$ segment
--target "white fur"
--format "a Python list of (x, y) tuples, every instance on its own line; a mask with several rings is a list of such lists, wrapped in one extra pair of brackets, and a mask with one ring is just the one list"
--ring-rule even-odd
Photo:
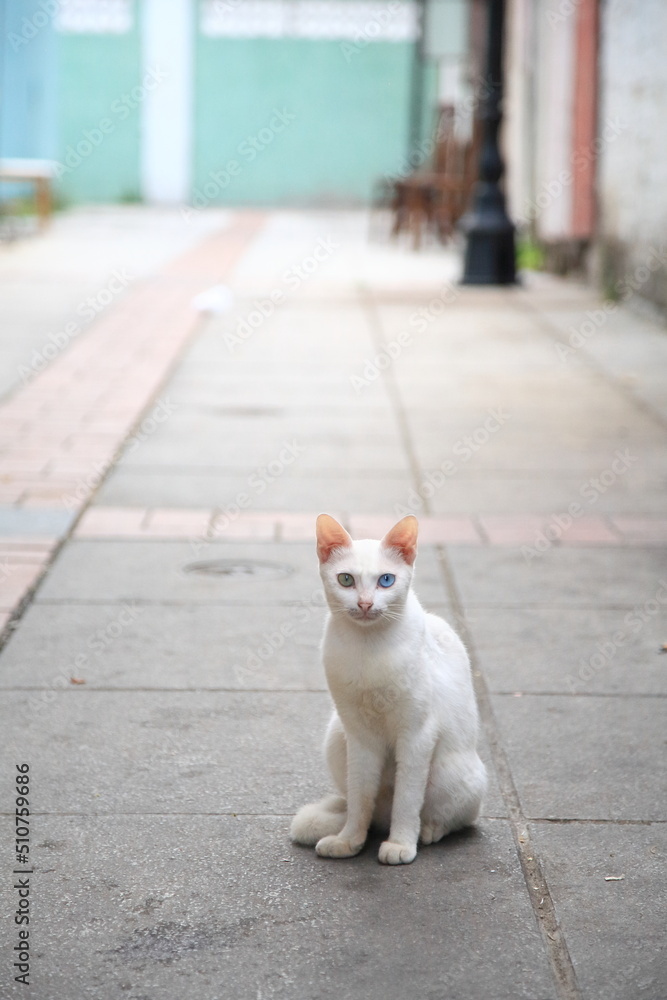
[[(327, 857), (352, 857), (363, 848), (371, 822), (390, 833), (380, 848), (379, 861), (390, 864), (409, 863), (415, 858), (418, 838), (426, 844), (438, 841), (448, 833), (476, 822), (486, 784), (486, 771), (477, 753), (478, 718), (467, 653), (459, 638), (444, 620), (425, 612), (411, 588), (412, 568), (392, 542), (391, 532), (382, 540), (347, 541), (324, 556), (320, 570), (329, 607), (322, 648), (326, 677), (335, 706), (326, 735), (325, 752), (333, 780), (343, 798), (331, 796), (302, 808), (291, 823), (291, 838), (300, 844), (316, 845), (317, 854)], [(377, 579), (387, 572), (397, 576), (393, 586), (383, 590)], [(339, 573), (351, 573), (356, 584), (346, 589), (337, 582)], [(358, 602), (371, 603), (371, 608), (361, 609)]]

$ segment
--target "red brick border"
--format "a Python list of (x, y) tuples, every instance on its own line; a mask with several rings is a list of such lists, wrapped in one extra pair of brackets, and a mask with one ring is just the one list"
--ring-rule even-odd
[[(209, 509), (157, 508), (121, 508), (93, 506), (86, 511), (74, 533), (77, 538), (119, 539), (175, 538), (226, 541), (246, 540), (311, 541), (314, 537), (316, 513), (274, 512), (243, 512), (233, 521)], [(533, 546), (541, 533), (546, 532), (546, 538), (562, 546), (592, 545), (667, 544), (667, 519), (642, 517), (581, 518), (553, 539), (548, 531), (549, 515), (502, 515), (484, 516), (477, 519), (464, 516), (420, 518), (420, 540), (427, 544), (504, 546), (508, 547)], [(392, 514), (376, 515), (357, 514), (341, 518), (355, 537), (380, 537), (396, 519)]]

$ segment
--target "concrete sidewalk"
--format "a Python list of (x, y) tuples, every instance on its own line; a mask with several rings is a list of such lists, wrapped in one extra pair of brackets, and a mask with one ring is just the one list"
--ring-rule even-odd
[[(520, 289), (461, 289), (454, 252), (411, 253), (366, 242), (366, 220), (356, 213), (199, 213), (194, 230), (167, 212), (159, 216), (160, 240), (148, 238), (155, 214), (134, 209), (60, 217), (48, 238), (5, 249), (0, 256), (0, 302), (14, 302), (15, 322), (3, 342), (5, 400), (0, 402), (0, 576), (6, 640), (0, 656), (4, 745), (0, 806), (5, 832), (2, 997), (198, 1000), (367, 1000), (663, 1000), (667, 997), (665, 840), (667, 644), (667, 335), (626, 307), (604, 305), (585, 287), (533, 274)], [(416, 587), (422, 602), (454, 623), (471, 649), (491, 782), (479, 828), (421, 850), (413, 866), (380, 867), (374, 842), (356, 859), (331, 863), (289, 843), (287, 831), (294, 810), (329, 787), (319, 748), (330, 704), (316, 650), (324, 616), (313, 543), (314, 515), (322, 509), (339, 516), (354, 534), (378, 536), (403, 513), (414, 511), (423, 526)], [(16, 766), (28, 763), (30, 783), (29, 866), (14, 861)], [(30, 882), (30, 988), (13, 981), (20, 879)], [(235, 295), (231, 311), (201, 316), (191, 307), (193, 296), (222, 281)], [(147, 247), (140, 275), (106, 302), (108, 274), (138, 260), (137, 232)], [(103, 307), (61, 345), (47, 333), (65, 331), (91, 296)], [(24, 282), (30, 329), (23, 342), (17, 273)], [(97, 269), (82, 264), (90, 234), (98, 240)]]

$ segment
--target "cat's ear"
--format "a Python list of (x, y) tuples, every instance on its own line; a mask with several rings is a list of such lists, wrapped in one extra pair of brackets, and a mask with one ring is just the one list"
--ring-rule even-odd
[(321, 563), (326, 562), (334, 549), (344, 547), (352, 547), (353, 540), (346, 530), (331, 516), (327, 514), (321, 514), (317, 517), (316, 526), (318, 556)]
[(412, 565), (416, 559), (417, 549), (418, 521), (414, 515), (407, 515), (398, 522), (384, 537), (381, 543), (383, 548), (398, 550), (407, 564)]

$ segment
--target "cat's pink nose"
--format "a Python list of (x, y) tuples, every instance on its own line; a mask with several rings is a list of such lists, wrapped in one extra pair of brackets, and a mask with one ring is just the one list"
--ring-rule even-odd
[(358, 600), (358, 606), (364, 613), (368, 611), (373, 605), (373, 601), (366, 601)]

